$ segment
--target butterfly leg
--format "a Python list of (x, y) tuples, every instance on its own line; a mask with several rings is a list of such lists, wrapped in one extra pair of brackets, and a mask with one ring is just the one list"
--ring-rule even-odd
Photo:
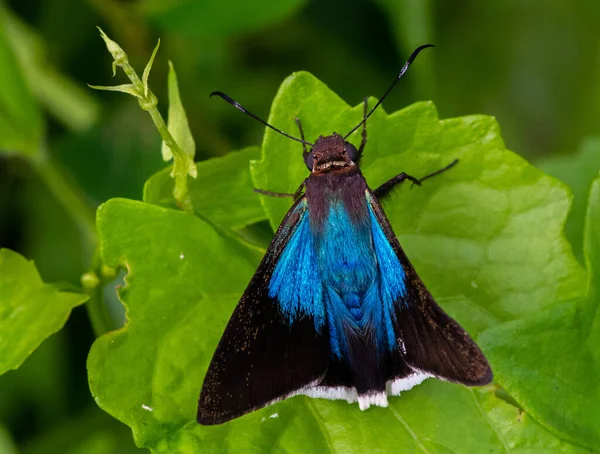
[(283, 193), (268, 191), (260, 189), (254, 188), (254, 191), (257, 193), (269, 196), (278, 197), (290, 197), (296, 200), (301, 197), (305, 186), (305, 182), (304, 180), (294, 193)]
[(414, 177), (402, 172), (384, 183), (373, 191), (378, 200), (380, 200), (386, 196), (391, 192), (394, 187), (400, 184), (406, 180), (410, 180), (414, 183), (412, 184), (421, 185), (420, 181)]
[[(363, 124), (362, 132), (361, 134), (362, 138), (358, 151), (358, 156), (357, 161), (359, 161), (365, 146), (367, 142), (367, 138), (366, 119)], [(364, 98), (363, 120), (366, 118), (368, 110), (368, 97)]]
[(415, 185), (421, 186), (422, 182), (430, 178), (440, 174), (448, 170), (454, 166), (459, 162), (457, 158), (448, 165), (443, 168), (429, 174), (425, 176), (420, 179), (418, 179), (403, 172), (397, 175), (381, 185), (381, 186), (374, 190), (375, 196), (379, 199), (381, 199), (388, 195), (395, 186), (407, 180), (411, 181)]
[(254, 188), (254, 192), (264, 195), (268, 196), (277, 197), (282, 197), (280, 198), (287, 197), (294, 197), (294, 194), (290, 193), (283, 193), (268, 191), (260, 189)]
[[(290, 197), (296, 200), (301, 196), (305, 185), (304, 181), (294, 193), (283, 193), (268, 191), (260, 189), (254, 188), (254, 191), (260, 194), (275, 197)], [(305, 142), (305, 138), (302, 126), (300, 119), (296, 117), (295, 120), (298, 126), (301, 138), (303, 142), (302, 144), (303, 150), (303, 156), (305, 159), (308, 153)]]

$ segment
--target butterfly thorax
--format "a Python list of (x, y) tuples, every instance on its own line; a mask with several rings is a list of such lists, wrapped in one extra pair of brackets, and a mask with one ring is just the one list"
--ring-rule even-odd
[[(351, 311), (358, 326), (362, 325), (361, 301), (368, 290), (373, 284), (377, 276), (377, 261), (374, 255), (368, 216), (360, 216), (352, 215), (351, 210), (356, 210), (357, 206), (349, 206), (344, 202), (343, 192), (336, 187), (325, 191), (325, 214), (322, 220), (316, 220), (312, 223), (318, 262), (323, 284), (327, 287), (328, 293), (337, 298)], [(361, 196), (364, 206), (360, 206), (360, 211), (366, 214), (366, 203), (364, 195)]]

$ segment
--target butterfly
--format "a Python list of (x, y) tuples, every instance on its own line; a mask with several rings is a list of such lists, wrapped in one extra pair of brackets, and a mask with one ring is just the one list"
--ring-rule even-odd
[[(293, 195), (256, 190), (265, 195), (293, 198), (293, 202), (229, 321), (207, 370), (199, 399), (197, 421), (204, 425), (220, 424), (283, 399), (299, 394), (358, 403), (361, 410), (374, 406), (388, 406), (387, 398), (409, 389), (430, 377), (470, 386), (489, 384), (492, 379), (492, 371), (484, 355), (468, 334), (436, 304), (401, 247), (380, 204), (395, 186), (407, 180), (416, 185), (453, 167), (457, 161), (420, 179), (401, 173), (374, 190), (369, 187), (357, 166), (367, 141), (366, 120), (381, 103), (421, 50), (432, 45), (424, 45), (414, 51), (391, 86), (368, 114), (365, 99), (363, 120), (345, 136), (336, 133), (318, 138), (314, 144), (306, 141), (299, 119), (300, 138), (293, 137), (258, 118), (222, 92), (213, 93), (272, 129), (302, 144), (304, 160), (310, 174)], [(362, 140), (358, 149), (345, 139), (362, 125)]]

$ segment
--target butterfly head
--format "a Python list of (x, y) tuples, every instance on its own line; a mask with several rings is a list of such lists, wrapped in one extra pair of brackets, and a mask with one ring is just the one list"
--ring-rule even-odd
[(310, 152), (306, 154), (304, 158), (308, 169), (314, 173), (324, 173), (335, 170), (356, 166), (356, 162), (358, 158), (358, 151), (352, 144), (344, 140), (344, 137), (336, 133), (329, 136), (319, 136)]

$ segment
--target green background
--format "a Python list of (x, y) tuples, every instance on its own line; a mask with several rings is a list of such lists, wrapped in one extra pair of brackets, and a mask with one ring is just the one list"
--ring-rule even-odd
[[(444, 307), (475, 335), (489, 328), (479, 339), (509, 397), (496, 389), (458, 390), (427, 382), (392, 409), (410, 420), (403, 423), (393, 414), (352, 412), (338, 403), (282, 404), (281, 419), (249, 440), (230, 435), (229, 450), (268, 447), (280, 432), (280, 448), (293, 451), (305, 434), (315, 449), (345, 450), (344, 439), (367, 451), (373, 443), (404, 443), (406, 451), (477, 452), (461, 434), (472, 429), (491, 452), (577, 452), (600, 447), (600, 414), (589, 412), (599, 400), (594, 341), (599, 338), (578, 316), (595, 312), (592, 283), (588, 293), (583, 268), (593, 282), (593, 225), (588, 225), (588, 245), (584, 256), (584, 214), (592, 181), (600, 169), (600, 4), (596, 1), (80, 0), (0, 1), (0, 248), (8, 248), (33, 261), (43, 281), (57, 284), (38, 289), (62, 302), (62, 321), (71, 309), (87, 298), (71, 296), (80, 287), (80, 277), (98, 262), (97, 235), (106, 246), (102, 258), (110, 267), (123, 264), (123, 256), (139, 261), (139, 282), (161, 283), (156, 269), (143, 269), (155, 252), (177, 248), (166, 239), (179, 237), (183, 228), (203, 240), (215, 234), (203, 221), (174, 216), (167, 223), (158, 207), (139, 206), (132, 201), (110, 201), (103, 209), (108, 220), (94, 229), (95, 209), (112, 197), (147, 201), (173, 208), (166, 164), (160, 158), (160, 139), (146, 114), (131, 96), (90, 90), (86, 84), (108, 85), (127, 82), (119, 71), (114, 82), (110, 68), (112, 62), (95, 26), (100, 26), (125, 50), (140, 75), (159, 37), (162, 41), (149, 81), (166, 118), (168, 60), (176, 67), (181, 95), (196, 144), (199, 182), (190, 182), (192, 199), (200, 217), (241, 232), (247, 241), (263, 247), (277, 225), (286, 203), (278, 200), (261, 200), (249, 193), (253, 184), (272, 184), (268, 189), (293, 191), (305, 173), (298, 145), (268, 133), (263, 143), (264, 128), (218, 99), (207, 98), (214, 89), (224, 91), (263, 118), (294, 134), (293, 116), (301, 113), (310, 137), (352, 124), (364, 95), (380, 97), (414, 47), (431, 41), (437, 48), (426, 50), (384, 104), (390, 114), (417, 101), (434, 101), (440, 119), (454, 118), (438, 125), (432, 106), (423, 102), (389, 118), (393, 129), (382, 111), (373, 120), (364, 172), (373, 185), (403, 170), (418, 176), (458, 156), (466, 162), (424, 191), (418, 188), (385, 207), (410, 257)], [(116, 402), (144, 376), (111, 378), (109, 366), (99, 376), (116, 388), (98, 386), (85, 368), (95, 335), (84, 307), (75, 307), (63, 330), (44, 341), (19, 369), (0, 376), (0, 453), (136, 453), (130, 430), (96, 405), (135, 428), (137, 443), (168, 453), (191, 446), (199, 439), (220, 446), (225, 428), (207, 435), (194, 427), (188, 433), (183, 409), (192, 408), (206, 358), (193, 358), (194, 347), (209, 356), (221, 328), (205, 335), (178, 328), (182, 334), (156, 354), (168, 370), (170, 362), (162, 356), (169, 348), (191, 351), (175, 365), (197, 359), (184, 390), (159, 381), (157, 395), (174, 402), (163, 402), (164, 420), (150, 421), (153, 435), (143, 429), (145, 421)], [(235, 282), (221, 281), (221, 289), (200, 289), (227, 307), (214, 315), (196, 315), (199, 324), (224, 324), (260, 255), (260, 249), (238, 244), (223, 247), (243, 263)], [(489, 247), (490, 265), (480, 275), (475, 288), (468, 278), (482, 263), (460, 252), (446, 237), (469, 236), (478, 247)], [(306, 70), (328, 86), (329, 92), (306, 75), (270, 109), (281, 82), (293, 72)], [(166, 225), (154, 251), (143, 246), (154, 241), (150, 233), (132, 227), (153, 220)], [(575, 195), (564, 232), (570, 245), (559, 234), (569, 209), (569, 190), (504, 149), (512, 150), (539, 169), (564, 181)], [(1, 255), (0, 270), (21, 267), (37, 283), (36, 271), (17, 257)], [(124, 312), (111, 285), (103, 296), (117, 326)], [(548, 384), (544, 373), (562, 359), (578, 364)], [(400, 440), (380, 438), (376, 427), (413, 426)], [(142, 325), (141, 345), (165, 326)], [(462, 423), (439, 428), (455, 419), (443, 402), (466, 415)], [(513, 220), (515, 231), (493, 236), (505, 218)], [(163, 286), (163, 302), (178, 297), (178, 285)], [(106, 341), (95, 345), (88, 364), (92, 372)], [(452, 210), (449, 200), (466, 200), (471, 208), (463, 211)], [(123, 297), (135, 311), (139, 288)], [(412, 143), (412, 127), (423, 127), (423, 141)], [(16, 290), (0, 283), (0, 303)], [(365, 435), (350, 430), (369, 418)], [(246, 162), (264, 157), (249, 174)], [(50, 160), (59, 177), (38, 163)], [(59, 328), (49, 319), (46, 337)], [(32, 350), (42, 339), (31, 339), (25, 350)], [(167, 274), (179, 263), (163, 262)], [(552, 306), (537, 319), (524, 318)], [(496, 117), (455, 118), (478, 113)], [(525, 269), (514, 266), (518, 259), (529, 264)]]

